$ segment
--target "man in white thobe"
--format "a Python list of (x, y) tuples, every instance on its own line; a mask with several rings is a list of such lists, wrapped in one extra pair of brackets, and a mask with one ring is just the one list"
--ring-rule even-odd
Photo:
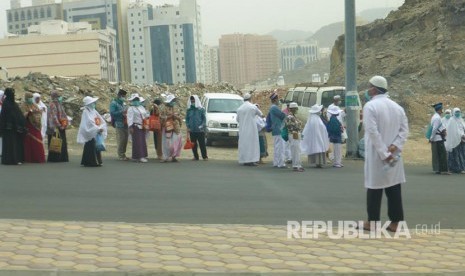
[(256, 122), (256, 116), (262, 116), (262, 112), (258, 108), (257, 106), (251, 103), (251, 95), (247, 93), (244, 96), (244, 103), (238, 108), (237, 113), (236, 119), (239, 124), (239, 143), (238, 141), (239, 164), (243, 164), (247, 166), (256, 166), (260, 158), (260, 151), (258, 130)]
[(363, 112), (363, 123), (365, 130), (365, 165), (364, 169), (365, 179), (365, 186), (367, 190), (367, 204), (368, 220), (364, 225), (364, 230), (374, 230), (372, 222), (380, 221), (380, 214), (382, 194), (384, 189), (388, 202), (388, 216), (391, 222), (386, 230), (395, 232), (397, 229), (398, 222), (404, 220), (401, 192), (401, 184), (406, 182), (403, 162), (400, 156), (409, 131), (408, 126), (408, 121), (403, 108), (386, 96), (387, 88), (387, 81), (384, 77), (378, 76), (373, 76), (369, 82), (369, 88), (366, 92), (371, 100), (364, 105)]

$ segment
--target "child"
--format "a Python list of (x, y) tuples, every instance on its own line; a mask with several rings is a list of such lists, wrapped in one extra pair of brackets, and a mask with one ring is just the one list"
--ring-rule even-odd
[(328, 134), (330, 142), (333, 143), (334, 153), (334, 160), (333, 167), (338, 168), (343, 167), (342, 160), (342, 139), (343, 127), (337, 117), (338, 117), (340, 111), (337, 106), (333, 106), (328, 108), (328, 112), (331, 116), (327, 126)]
[(289, 104), (289, 114), (285, 120), (285, 126), (288, 130), (290, 148), (292, 161), (293, 171), (298, 172), (303, 172), (304, 170), (301, 164), (300, 153), (301, 153), (300, 148), (300, 142), (302, 127), (302, 122), (294, 115), (298, 112), (298, 107), (297, 103), (293, 102)]

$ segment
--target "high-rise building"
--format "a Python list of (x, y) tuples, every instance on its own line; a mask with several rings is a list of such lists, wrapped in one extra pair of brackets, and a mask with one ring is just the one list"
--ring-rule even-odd
[(211, 47), (205, 44), (204, 49), (204, 59), (205, 83), (207, 84), (211, 84), (216, 83), (220, 81), (219, 70), (219, 52), (218, 47)]
[(278, 44), (276, 39), (269, 35), (233, 34), (228, 35), (223, 35), (220, 39), (219, 43), (220, 61), (220, 68), (221, 80), (231, 83), (238, 86), (242, 86), (249, 83), (266, 79), (277, 73), (279, 69), (278, 58)]
[(290, 43), (281, 44), (279, 49), (280, 55), (279, 54), (281, 70), (284, 71), (288, 71), (300, 69), (310, 62), (315, 61), (319, 59), (319, 51), (318, 46), (316, 42), (311, 43), (307, 42), (288, 42)]
[(127, 19), (126, 14), (129, 1), (127, 0), (63, 0), (63, 17), (66, 22), (89, 22), (94, 30), (105, 29), (108, 27), (115, 29), (117, 34), (117, 55), (119, 72), (121, 80), (126, 81), (130, 80), (129, 58), (128, 45), (127, 26), (126, 21)]
[(9, 33), (14, 34), (27, 34), (27, 30), (29, 26), (38, 24), (41, 22), (51, 20), (63, 20), (62, 11), (62, 5), (53, 1), (44, 0), (40, 1), (34, 1), (33, 3), (41, 5), (27, 6), (29, 7), (21, 7), (21, 0), (11, 0), (11, 9), (7, 10), (7, 28)]
[(128, 10), (128, 29), (130, 45), (130, 58), (132, 82), (142, 84), (150, 84), (155, 82), (171, 84), (178, 83), (189, 83), (204, 82), (203, 48), (200, 15), (200, 10), (196, 0), (180, 0), (179, 6), (167, 5), (154, 7), (147, 3), (140, 1), (131, 4)]
[(59, 20), (43, 21), (38, 25), (33, 25), (29, 27), (27, 35), (21, 35), (17, 37), (11, 37), (0, 40), (0, 50), (2, 54), (0, 58), (0, 64), (8, 68), (10, 76), (25, 76), (32, 72), (39, 72), (50, 75), (74, 77), (87, 75), (96, 78), (114, 82), (118, 81), (118, 75), (116, 59), (116, 34), (113, 29), (97, 30), (93, 31), (90, 24), (85, 22), (75, 23), (69, 23)]

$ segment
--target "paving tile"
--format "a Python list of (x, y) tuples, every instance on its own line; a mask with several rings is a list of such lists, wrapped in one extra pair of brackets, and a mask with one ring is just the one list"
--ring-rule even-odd
[(391, 272), (444, 273), (465, 270), (465, 231), (455, 230), (441, 231), (441, 235), (417, 235), (410, 239), (378, 239), (374, 240), (348, 239), (332, 240), (322, 234), (318, 240), (305, 239), (301, 240), (287, 240), (285, 230), (278, 226), (216, 225), (135, 224), (117, 223), (95, 223), (0, 220), (0, 269), (28, 268), (33, 269), (48, 269), (55, 268), (82, 271), (122, 271), (211, 272), (233, 271), (238, 272), (287, 272), (294, 271), (326, 273), (364, 273)]

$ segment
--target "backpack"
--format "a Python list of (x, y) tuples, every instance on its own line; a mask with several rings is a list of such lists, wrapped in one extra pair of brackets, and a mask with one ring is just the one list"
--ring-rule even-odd
[(431, 136), (433, 127), (432, 124), (429, 124), (428, 128), (426, 130), (425, 134), (425, 138), (429, 140)]
[(271, 114), (269, 112), (266, 118), (266, 123), (265, 128), (266, 132), (271, 132), (272, 130)]

